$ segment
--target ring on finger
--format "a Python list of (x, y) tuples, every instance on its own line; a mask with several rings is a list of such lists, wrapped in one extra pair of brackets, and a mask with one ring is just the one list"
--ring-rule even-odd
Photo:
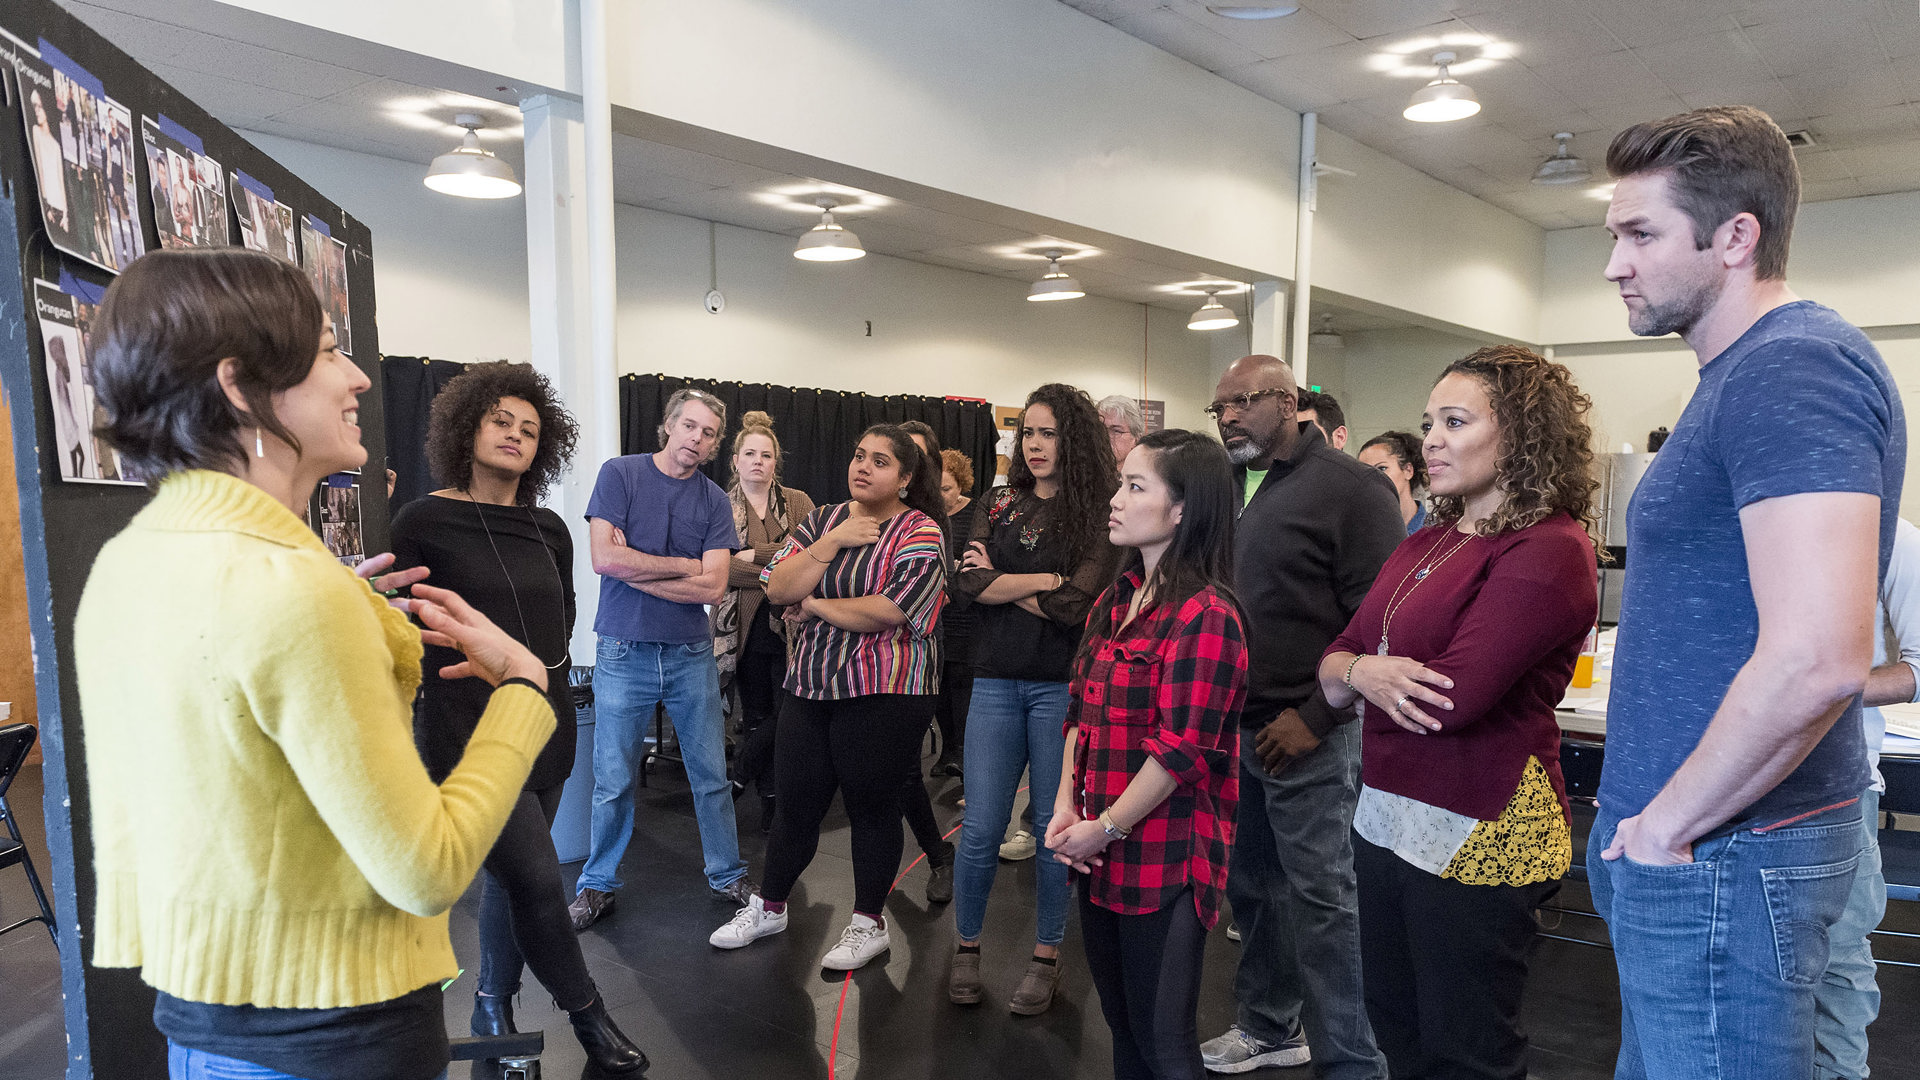
[(1410, 695), (1403, 694), (1394, 702), (1394, 711), (1399, 711), (1410, 698)]

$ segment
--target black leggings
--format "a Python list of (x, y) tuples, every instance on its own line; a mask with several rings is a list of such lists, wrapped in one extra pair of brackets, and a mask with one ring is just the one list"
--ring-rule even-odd
[(921, 769), (921, 759), (917, 743), (915, 753), (905, 774), (901, 792), (901, 805), (902, 815), (922, 851), (936, 864), (943, 860), (950, 846), (942, 836), (932, 808), (931, 799)]
[(962, 760), (965, 726), (972, 693), (973, 670), (969, 662), (948, 662), (943, 665), (941, 686), (942, 690), (936, 701), (935, 717), (941, 736), (941, 758), (955, 761)]
[(1518, 886), (1466, 884), (1421, 870), (1355, 834), (1352, 845), (1358, 886), (1362, 968), (1367, 1013), (1392, 1077), (1418, 1077), (1442, 1080), (1523, 1079), (1527, 1074), (1527, 1040), (1519, 1020), (1528, 970), (1528, 948), (1536, 932), (1533, 910), (1559, 888), (1553, 881)]
[(567, 912), (568, 901), (550, 831), (563, 788), (559, 785), (536, 792), (522, 792), (484, 865), (479, 924), (481, 948), (479, 990), (496, 997), (517, 994), (524, 961), (561, 1009), (572, 1012), (591, 1004), (597, 994)]
[(777, 716), (784, 693), (782, 685), (786, 672), (786, 656), (784, 644), (770, 628), (762, 630), (766, 615), (764, 606), (754, 619), (755, 624), (737, 662), (736, 681), (744, 739), (735, 761), (734, 778), (742, 784), (758, 784), (762, 796), (775, 794), (773, 762), (775, 754)]
[(1169, 905), (1153, 913), (1122, 915), (1093, 904), (1084, 883), (1078, 894), (1083, 940), (1089, 970), (1113, 1038), (1114, 1077), (1118, 1080), (1201, 1080), (1204, 1075), (1197, 1029), (1197, 1009), (1206, 931), (1197, 915), (1192, 889), (1183, 890)]
[(837, 789), (850, 820), (856, 912), (879, 917), (902, 856), (901, 807), (902, 777), (916, 759), (931, 703), (927, 695), (882, 694), (838, 700), (812, 700), (788, 694), (779, 717), (776, 750), (779, 798), (767, 850), (762, 896), (769, 902), (784, 902), (816, 852), (822, 823)]

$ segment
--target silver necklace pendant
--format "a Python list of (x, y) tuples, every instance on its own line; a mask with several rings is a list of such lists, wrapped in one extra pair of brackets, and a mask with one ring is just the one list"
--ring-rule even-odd
[(1432, 571), (1433, 567), (1429, 566), (1417, 570), (1414, 576), (1416, 581), (1423, 581)]

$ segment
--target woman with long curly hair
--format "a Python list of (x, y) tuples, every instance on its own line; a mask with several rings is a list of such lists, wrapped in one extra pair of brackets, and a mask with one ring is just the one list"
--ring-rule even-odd
[(1420, 445), (1420, 438), (1406, 431), (1390, 430), (1366, 441), (1357, 456), (1360, 463), (1376, 469), (1392, 481), (1399, 499), (1403, 519), (1409, 535), (1419, 531), (1426, 523), (1427, 511), (1418, 494), (1428, 488), (1429, 478)]
[[(431, 409), (426, 453), (433, 473), (446, 487), (406, 504), (392, 522), (392, 541), (399, 568), (428, 567), (436, 584), (453, 588), (532, 652), (548, 672), (548, 696), (560, 721), (539, 755), (503, 831), (485, 861), (480, 913), (481, 960), (471, 1028), (476, 1035), (514, 1032), (511, 1002), (526, 965), (565, 1012), (590, 1059), (604, 1071), (635, 1071), (647, 1060), (608, 1017), (573, 931), (550, 830), (575, 754), (576, 733), (567, 676), (575, 605), (570, 534), (559, 515), (536, 504), (567, 467), (579, 431), (546, 378), (529, 365), (500, 362), (473, 365), (442, 388)], [(488, 700), (484, 686), (428, 678), (415, 704), (414, 737), (430, 776), (438, 782), (460, 763)], [(429, 673), (461, 661), (457, 652), (429, 645), (422, 662)]]
[[(1007, 486), (992, 490), (982, 500), (954, 588), (958, 598), (978, 606), (972, 663), (974, 675), (964, 752), (967, 798), (955, 881), (957, 946), (950, 971), (949, 998), (956, 1004), (977, 1004), (983, 996), (979, 942), (1003, 833), (1009, 822), (1023, 768), (1030, 770), (1034, 830), (1044, 835), (1060, 779), (1071, 664), (1094, 601), (1114, 579), (1120, 554), (1107, 539), (1108, 504), (1119, 484), (1106, 430), (1087, 393), (1056, 382), (1032, 391), (1023, 410)], [(1067, 867), (1048, 858), (1036, 866), (1037, 934), (1033, 956), (1008, 1006), (1015, 1014), (1036, 1015), (1049, 1009), (1060, 979), (1059, 946), (1064, 937), (1069, 895)]]
[(1362, 787), (1354, 822), (1363, 977), (1368, 1017), (1393, 1075), (1524, 1077), (1527, 1041), (1518, 1023), (1535, 909), (1570, 865), (1571, 833), (1554, 713), (1597, 612), (1590, 401), (1572, 382), (1569, 370), (1518, 345), (1483, 348), (1448, 366), (1432, 389), (1423, 420), (1425, 458), (1434, 497), (1428, 525), (1397, 548), (1344, 633), (1328, 649), (1317, 673), (1329, 703), (1340, 709), (1360, 700), (1363, 711)]

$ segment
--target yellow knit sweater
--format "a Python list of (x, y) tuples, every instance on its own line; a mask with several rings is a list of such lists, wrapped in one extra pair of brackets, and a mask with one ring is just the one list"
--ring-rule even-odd
[(196, 470), (167, 478), (152, 503), (102, 549), (77, 611), (75, 643), (97, 879), (92, 962), (101, 967), (140, 967), (144, 981), (183, 1000), (322, 1009), (390, 1000), (457, 973), (444, 913), (470, 883), (495, 840), (555, 719), (544, 695), (518, 683), (496, 691), (457, 769), (436, 788), (411, 742), (410, 705), (420, 678), (420, 636), (405, 618), (332, 557), (309, 528), (262, 490), (226, 474)]

